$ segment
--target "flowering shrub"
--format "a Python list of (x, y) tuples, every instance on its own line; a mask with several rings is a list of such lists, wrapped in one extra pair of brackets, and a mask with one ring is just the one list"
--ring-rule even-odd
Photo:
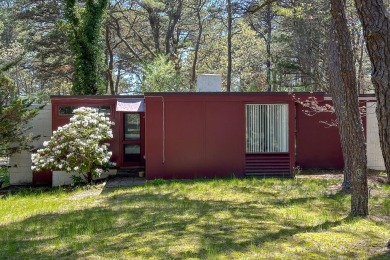
[(107, 166), (112, 153), (108, 149), (109, 144), (104, 142), (113, 137), (111, 126), (113, 123), (102, 113), (98, 113), (97, 109), (84, 107), (74, 110), (74, 116), (70, 119), (70, 123), (54, 131), (50, 141), (44, 143), (44, 148), (39, 150), (34, 154), (32, 154), (32, 171), (39, 171), (43, 169), (62, 170), (71, 173), (75, 172), (84, 176), (89, 184), (92, 180), (92, 176), (100, 176), (105, 166)]

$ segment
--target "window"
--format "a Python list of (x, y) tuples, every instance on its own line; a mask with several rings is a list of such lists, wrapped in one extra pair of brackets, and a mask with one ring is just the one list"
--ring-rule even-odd
[[(59, 109), (59, 115), (73, 115), (74, 113), (73, 111), (82, 106), (60, 106)], [(86, 106), (89, 107), (98, 109), (98, 110), (99, 113), (103, 113), (107, 115), (111, 115), (110, 114), (111, 109), (110, 106)]]
[(288, 104), (266, 104), (262, 105), (256, 104), (250, 104), (246, 106), (246, 152), (249, 153), (274, 152), (288, 152)]
[(127, 140), (139, 140), (140, 138), (140, 114), (125, 114), (124, 117), (124, 139)]
[(73, 111), (78, 107), (70, 106), (63, 106), (59, 107), (59, 114), (62, 115), (73, 115)]
[(139, 162), (141, 159), (140, 145), (138, 144), (125, 144), (124, 147), (124, 162)]

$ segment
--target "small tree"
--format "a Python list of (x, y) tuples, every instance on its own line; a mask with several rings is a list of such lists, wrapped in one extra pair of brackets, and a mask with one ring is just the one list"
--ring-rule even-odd
[(175, 64), (167, 57), (163, 55), (159, 55), (149, 63), (145, 63), (142, 68), (143, 78), (142, 82), (141, 87), (142, 92), (180, 92), (188, 89), (184, 87), (185, 85), (184, 80), (181, 76), (179, 72), (175, 68)]
[(92, 183), (92, 177), (100, 175), (107, 164), (112, 154), (108, 149), (108, 145), (106, 141), (113, 137), (111, 127), (112, 123), (109, 118), (102, 113), (98, 113), (97, 109), (82, 107), (74, 110), (75, 115), (70, 119), (70, 123), (54, 131), (51, 140), (44, 143), (45, 148), (38, 150), (37, 153), (32, 155), (32, 171), (38, 171), (43, 169), (62, 170), (68, 173), (77, 173), (83, 176), (88, 183)]
[(26, 125), (29, 121), (37, 115), (41, 107), (32, 108), (31, 105), (34, 100), (20, 97), (16, 89), (13, 80), (7, 75), (7, 71), (13, 67), (21, 58), (23, 54), (23, 51), (19, 44), (14, 43), (7, 47), (0, 46), (0, 157), (7, 157), (14, 153), (24, 150), (29, 150), (33, 147), (29, 143), (38, 137), (26, 133), (31, 127)]
[(6, 157), (14, 153), (24, 150), (29, 150), (33, 147), (29, 143), (38, 137), (26, 133), (31, 127), (25, 125), (37, 115), (41, 107), (31, 108), (32, 100), (25, 98), (16, 97), (13, 92), (13, 86), (6, 84), (7, 77), (4, 73), (0, 72), (0, 157)]

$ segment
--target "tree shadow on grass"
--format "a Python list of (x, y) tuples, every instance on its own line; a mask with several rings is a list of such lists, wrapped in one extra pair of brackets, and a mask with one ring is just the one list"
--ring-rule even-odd
[(131, 192), (117, 195), (109, 194), (103, 197), (109, 207), (100, 206), (62, 213), (42, 214), (33, 216), (18, 222), (6, 224), (1, 227), (0, 238), (0, 258), (34, 258), (38, 259), (57, 258), (96, 258), (100, 257), (113, 258), (126, 255), (130, 258), (146, 258), (177, 259), (189, 257), (206, 258), (211, 254), (227, 254), (231, 252), (247, 252), (253, 245), (260, 246), (265, 242), (277, 243), (299, 233), (314, 232), (318, 230), (324, 231), (341, 224), (345, 219), (334, 221), (326, 221), (316, 226), (295, 226), (287, 225), (278, 222), (279, 216), (272, 211), (273, 206), (265, 205), (259, 208), (254, 206), (252, 202), (237, 202), (216, 200), (204, 200), (190, 199), (173, 193), (163, 194), (146, 193), (140, 194)]
[(345, 193), (340, 191), (332, 194), (328, 194), (320, 196), (301, 197), (287, 198), (281, 198), (277, 196), (276, 195), (276, 200), (272, 201), (272, 205), (276, 207), (302, 206), (313, 204), (320, 201), (322, 202), (326, 202), (326, 206), (330, 209), (331, 209), (342, 212), (345, 206), (344, 203), (345, 199), (349, 196)]
[(372, 260), (386, 260), (390, 259), (390, 249), (385, 249), (384, 252), (380, 253), (369, 258), (367, 259)]

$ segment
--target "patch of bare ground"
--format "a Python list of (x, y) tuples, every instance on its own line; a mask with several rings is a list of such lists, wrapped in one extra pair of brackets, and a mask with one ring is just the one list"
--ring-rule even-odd
[(85, 190), (82, 191), (68, 198), (71, 200), (79, 200), (84, 198), (87, 197), (97, 196), (101, 194), (104, 186), (105, 185), (101, 184), (99, 185), (95, 185), (86, 187)]
[[(299, 179), (315, 179), (334, 180), (338, 180), (342, 181), (343, 179), (343, 173), (340, 169), (339, 171), (333, 170), (313, 170), (309, 171), (302, 171), (299, 175), (295, 176)], [(386, 174), (381, 171), (371, 170), (369, 170), (367, 176), (369, 185), (378, 184), (384, 184), (388, 181), (387, 180)]]
[(378, 223), (386, 224), (390, 223), (390, 216), (386, 215), (378, 214), (372, 213), (372, 210), (370, 214), (368, 217), (368, 219), (374, 221)]
[(304, 171), (300, 173), (300, 174), (295, 177), (298, 179), (306, 179), (304, 180), (311, 179), (315, 180), (313, 179), (319, 180), (317, 179), (330, 180), (337, 180), (337, 184), (331, 185), (328, 186), (329, 192), (331, 193), (335, 193), (341, 190), (341, 186), (343, 178), (343, 174), (342, 171), (326, 170), (316, 170), (314, 171)]
[(332, 180), (336, 179), (340, 179), (342, 180), (343, 175), (342, 171), (330, 170), (304, 170), (306, 171), (302, 171), (301, 173), (297, 175), (297, 178), (308, 179), (332, 179)]
[[(310, 171), (304, 171), (295, 177), (298, 179), (311, 179), (334, 180), (338, 180), (337, 184), (331, 185), (328, 186), (330, 192), (335, 192), (340, 191), (343, 179), (343, 171), (327, 170), (312, 170)], [(369, 190), (369, 197), (376, 196), (380, 196), (381, 189), (377, 189), (379, 185), (387, 185), (387, 177), (385, 173), (381, 171), (369, 170), (367, 175)], [(390, 215), (387, 221), (390, 220)]]
[(370, 170), (369, 169), (368, 176), (368, 181), (374, 184), (386, 184), (387, 182), (387, 178), (386, 173), (382, 171)]

